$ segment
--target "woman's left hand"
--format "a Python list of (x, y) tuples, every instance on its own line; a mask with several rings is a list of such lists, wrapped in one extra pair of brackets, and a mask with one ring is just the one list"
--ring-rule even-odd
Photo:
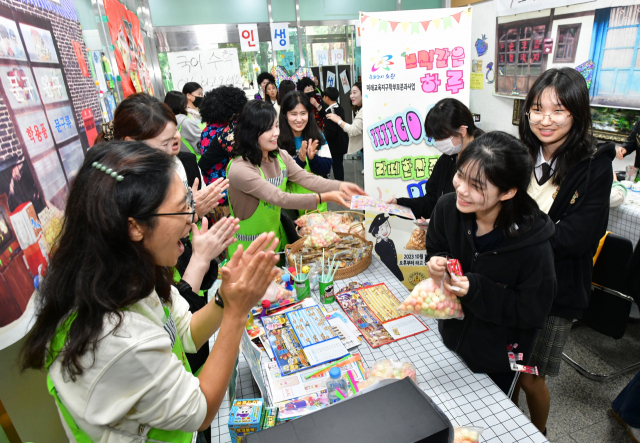
[(327, 113), (326, 118), (339, 125), (343, 124), (342, 123), (342, 119), (336, 114), (331, 113)]
[(340, 185), (339, 190), (344, 193), (350, 198), (355, 195), (362, 195), (367, 196), (366, 192), (357, 185), (353, 183), (347, 182), (342, 182)]
[(318, 151), (319, 141), (317, 140), (312, 140), (310, 139), (307, 145), (308, 146), (307, 151), (307, 157), (312, 161)]
[(222, 192), (228, 188), (229, 184), (228, 179), (223, 179), (221, 178), (213, 182), (209, 186), (205, 186), (200, 190), (198, 190), (199, 179), (196, 178), (192, 187), (193, 196), (196, 203), (196, 212), (199, 218), (202, 218), (217, 206), (219, 201), (223, 196)]
[(193, 251), (192, 258), (196, 259), (208, 264), (212, 260), (219, 255), (231, 244), (235, 241), (234, 235), (239, 229), (239, 219), (235, 218), (223, 218), (216, 223), (210, 228), (208, 228), (208, 218), (203, 218), (201, 227), (199, 230), (196, 224), (192, 224), (192, 239)]
[(443, 281), (444, 288), (458, 297), (463, 297), (468, 293), (469, 287), (469, 281), (467, 277), (463, 276), (458, 276), (456, 282), (451, 282), (449, 278), (445, 278)]

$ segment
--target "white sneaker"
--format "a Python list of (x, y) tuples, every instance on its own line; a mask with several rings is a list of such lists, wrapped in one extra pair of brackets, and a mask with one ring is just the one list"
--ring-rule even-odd
[(364, 175), (364, 168), (361, 172), (362, 175)]

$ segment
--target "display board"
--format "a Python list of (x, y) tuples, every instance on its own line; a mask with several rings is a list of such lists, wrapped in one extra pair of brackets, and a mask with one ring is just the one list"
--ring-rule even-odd
[(181, 91), (186, 82), (197, 82), (206, 91), (222, 85), (231, 85), (242, 88), (242, 79), (240, 71), (237, 48), (220, 48), (195, 51), (169, 52), (167, 55), (174, 89)]
[[(369, 195), (384, 200), (402, 197), (416, 198), (423, 195), (426, 183), (440, 154), (424, 131), (424, 120), (430, 108), (441, 99), (454, 98), (469, 106), (471, 59), (471, 8), (451, 8), (422, 10), (360, 13), (360, 25), (363, 29), (362, 37), (363, 129), (363, 141), (365, 164), (365, 190)], [(425, 250), (405, 250), (415, 226), (411, 221), (387, 215), (367, 213), (368, 231), (374, 243), (374, 250), (384, 264), (410, 289), (427, 276), (427, 269), (424, 265)]]

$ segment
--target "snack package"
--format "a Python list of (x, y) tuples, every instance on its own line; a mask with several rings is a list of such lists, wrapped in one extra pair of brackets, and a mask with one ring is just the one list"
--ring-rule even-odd
[(309, 247), (316, 248), (327, 248), (335, 243), (340, 242), (340, 237), (336, 234), (329, 228), (323, 228), (313, 227), (311, 234), (307, 238), (304, 243), (304, 245)]
[(408, 242), (404, 249), (413, 250), (426, 250), (426, 231), (420, 228), (414, 229)]
[(307, 214), (300, 217), (295, 221), (295, 224), (301, 227), (306, 227), (306, 226), (310, 227), (318, 223), (323, 223), (325, 219), (322, 214), (314, 213), (310, 213), (312, 214)]
[(289, 291), (280, 285), (274, 282), (271, 282), (267, 289), (267, 290), (261, 300), (267, 300), (272, 303), (273, 303), (293, 297), (292, 291)]
[(412, 363), (399, 361), (387, 360), (381, 360), (375, 362), (372, 368), (365, 371), (366, 380), (362, 382), (358, 383), (358, 389), (361, 390), (373, 384), (378, 381), (385, 379), (402, 379), (406, 377), (410, 377), (416, 383), (416, 368)]
[(481, 435), (484, 429), (480, 427), (463, 426), (461, 427), (454, 427), (454, 443), (478, 443)]
[(457, 296), (444, 289), (442, 282), (437, 282), (430, 278), (419, 282), (414, 288), (408, 298), (397, 307), (398, 310), (411, 313), (429, 318), (440, 319), (462, 318), (464, 316), (461, 303)]

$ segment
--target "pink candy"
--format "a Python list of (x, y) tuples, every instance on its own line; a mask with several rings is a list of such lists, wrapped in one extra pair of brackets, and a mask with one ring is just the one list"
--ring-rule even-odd
[(418, 283), (408, 298), (398, 306), (398, 310), (407, 312), (411, 312), (425, 317), (438, 319), (461, 318), (464, 316), (461, 303), (458, 297), (450, 293), (443, 288), (440, 283), (436, 283), (431, 278)]

